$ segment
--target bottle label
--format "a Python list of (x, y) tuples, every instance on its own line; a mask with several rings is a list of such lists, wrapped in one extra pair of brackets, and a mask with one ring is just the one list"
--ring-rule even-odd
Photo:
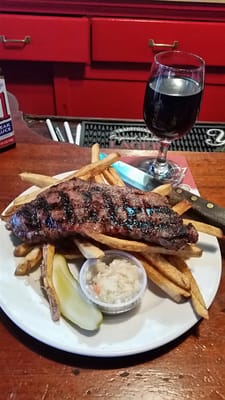
[(7, 147), (15, 143), (15, 137), (13, 128), (12, 119), (10, 115), (10, 111), (7, 93), (5, 83), (4, 77), (0, 77), (0, 149)]

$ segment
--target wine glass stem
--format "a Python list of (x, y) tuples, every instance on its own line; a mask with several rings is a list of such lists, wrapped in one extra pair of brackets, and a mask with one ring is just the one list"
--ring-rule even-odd
[(159, 150), (156, 161), (154, 163), (154, 174), (161, 176), (159, 177), (167, 175), (169, 171), (169, 169), (167, 161), (167, 153), (170, 143), (170, 141), (161, 141)]

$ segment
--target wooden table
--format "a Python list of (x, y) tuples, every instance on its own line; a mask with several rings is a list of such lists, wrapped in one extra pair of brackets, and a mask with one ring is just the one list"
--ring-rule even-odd
[[(210, 319), (202, 321), (186, 333), (171, 343), (157, 350), (129, 357), (106, 359), (98, 359), (69, 354), (54, 349), (40, 343), (23, 332), (1, 312), (0, 336), (1, 340), (0, 351), (0, 400), (77, 400), (84, 399), (97, 400), (101, 399), (126, 400), (176, 400), (191, 399), (220, 400), (225, 399), (225, 280), (224, 274), (215, 300), (210, 309)], [(1, 211), (11, 200), (28, 186), (18, 178), (18, 173), (26, 170), (50, 175), (80, 167), (90, 161), (90, 149), (51, 142), (29, 130), (19, 118), (15, 122), (17, 144), (16, 148), (0, 154), (0, 207)], [(201, 194), (225, 207), (225, 155), (221, 153), (184, 153)], [(148, 155), (143, 151), (122, 151), (127, 154), (140, 155)], [(225, 268), (224, 241), (220, 241), (223, 258), (223, 265)]]

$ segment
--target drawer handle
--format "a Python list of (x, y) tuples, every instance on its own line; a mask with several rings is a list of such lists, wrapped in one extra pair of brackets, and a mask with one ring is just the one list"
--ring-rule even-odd
[(25, 36), (24, 39), (5, 39), (7, 38), (3, 35), (1, 35), (0, 38), (0, 42), (2, 42), (4, 44), (19, 44), (17, 43), (25, 45), (30, 43), (31, 41), (31, 40), (30, 36)]
[(160, 47), (165, 47), (175, 49), (178, 47), (179, 42), (176, 39), (172, 44), (156, 43), (155, 43), (154, 39), (150, 39), (148, 45), (152, 48), (157, 47), (155, 48), (159, 47), (162, 48)]

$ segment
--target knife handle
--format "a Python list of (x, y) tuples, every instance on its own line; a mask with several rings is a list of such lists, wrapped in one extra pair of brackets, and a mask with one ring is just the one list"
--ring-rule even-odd
[(221, 207), (217, 205), (186, 190), (178, 187), (172, 191), (171, 198), (172, 202), (176, 201), (177, 202), (183, 199), (188, 200), (192, 205), (192, 209), (197, 213), (203, 217), (210, 223), (216, 226), (222, 228), (225, 232), (225, 208)]

